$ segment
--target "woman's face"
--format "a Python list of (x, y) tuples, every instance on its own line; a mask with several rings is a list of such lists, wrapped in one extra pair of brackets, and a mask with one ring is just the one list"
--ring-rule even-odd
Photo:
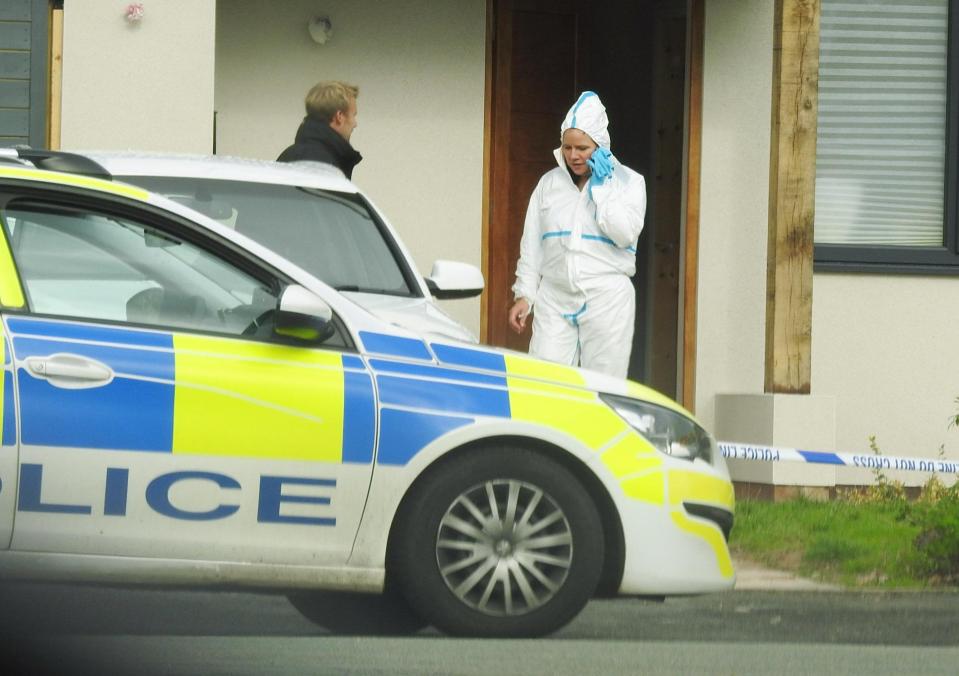
[(597, 147), (596, 143), (584, 132), (578, 129), (570, 128), (565, 131), (562, 138), (562, 151), (566, 164), (577, 177), (588, 175), (589, 171), (587, 161)]

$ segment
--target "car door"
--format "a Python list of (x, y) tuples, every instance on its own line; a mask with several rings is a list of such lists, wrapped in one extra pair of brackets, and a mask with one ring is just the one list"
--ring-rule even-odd
[(0, 195), (6, 240), (19, 276), (25, 302), (21, 311), (4, 311), (3, 323), (12, 353), (19, 431), (19, 482), (12, 550), (270, 563), (337, 564), (347, 560), (370, 482), (375, 426), (375, 406), (370, 378), (342, 330), (321, 346), (278, 339), (270, 329), (270, 316), (285, 281), (280, 274), (172, 218), (105, 201), (64, 199), (53, 191)]

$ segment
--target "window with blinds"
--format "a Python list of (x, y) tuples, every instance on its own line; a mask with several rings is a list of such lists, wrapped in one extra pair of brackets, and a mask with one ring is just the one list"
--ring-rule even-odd
[(942, 247), (946, 244), (945, 230), (949, 32), (949, 0), (821, 0), (818, 127), (815, 208), (815, 243), (854, 246)]

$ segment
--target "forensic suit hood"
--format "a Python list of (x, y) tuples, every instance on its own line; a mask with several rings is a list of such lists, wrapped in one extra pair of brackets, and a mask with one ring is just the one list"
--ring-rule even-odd
[(598, 146), (610, 149), (610, 137), (608, 131), (608, 119), (605, 107), (596, 93), (591, 91), (584, 91), (567, 113), (561, 127), (561, 142), (563, 133), (570, 128), (578, 129), (589, 135)]

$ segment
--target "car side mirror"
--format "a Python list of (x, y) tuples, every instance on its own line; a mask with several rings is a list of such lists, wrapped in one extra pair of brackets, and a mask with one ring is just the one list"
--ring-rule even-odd
[(440, 300), (470, 298), (481, 294), (485, 285), (482, 273), (476, 266), (462, 262), (446, 260), (438, 260), (434, 262), (430, 276), (425, 280), (432, 295)]
[(314, 293), (299, 285), (290, 285), (284, 289), (278, 301), (274, 322), (274, 332), (278, 335), (288, 337), (307, 342), (322, 343), (335, 333), (332, 310), (326, 302)]

